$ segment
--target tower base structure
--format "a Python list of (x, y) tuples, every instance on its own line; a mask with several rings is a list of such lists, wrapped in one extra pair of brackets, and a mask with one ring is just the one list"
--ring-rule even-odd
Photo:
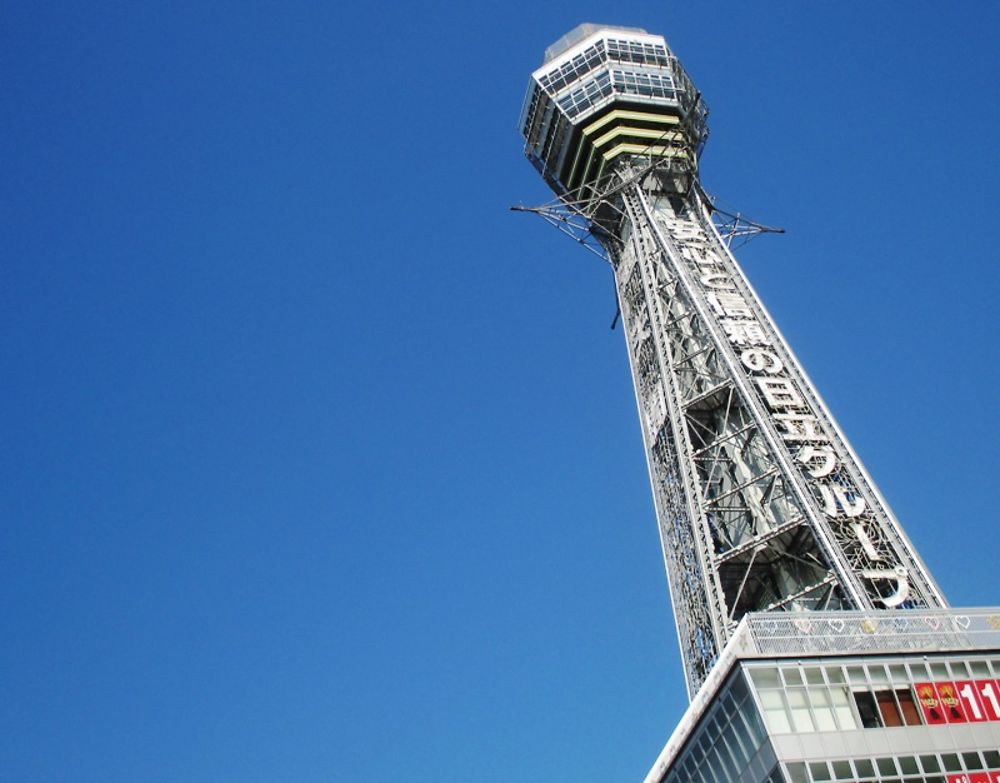
[(758, 612), (746, 614), (645, 779), (645, 783), (835, 783), (1000, 783), (1000, 608), (860, 612), (840, 611), (781, 614)]

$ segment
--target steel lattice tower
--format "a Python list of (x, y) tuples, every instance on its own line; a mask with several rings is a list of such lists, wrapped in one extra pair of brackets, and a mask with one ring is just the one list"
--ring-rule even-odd
[(937, 608), (948, 604), (730, 252), (731, 237), (760, 227), (725, 219), (699, 185), (698, 161), (707, 136), (707, 107), (663, 38), (633, 28), (581, 25), (547, 50), (544, 65), (533, 73), (520, 120), (528, 157), (558, 196), (551, 204), (532, 209), (607, 259), (613, 268), (689, 696), (697, 691), (741, 618), (749, 612), (807, 612), (815, 610)]

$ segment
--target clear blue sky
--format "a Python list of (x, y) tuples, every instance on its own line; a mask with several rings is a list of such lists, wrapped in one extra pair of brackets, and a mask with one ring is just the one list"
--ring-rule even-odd
[(547, 45), (582, 20), (634, 25), (665, 34), (712, 108), (703, 179), (720, 200), (789, 233), (752, 242), (741, 256), (750, 276), (954, 605), (1000, 603), (997, 587), (997, 314), (998, 93), (997, 2), (503, 3), (6, 3), (0, 14), (0, 104), (4, 153), (0, 161), (0, 357), (4, 366), (0, 498), (0, 778), (7, 781), (131, 783), (240, 781), (640, 781), (684, 708), (684, 691), (621, 333), (607, 329), (615, 308), (608, 269), (540, 221), (507, 209), (550, 197), (523, 155), (515, 126), (527, 80)]

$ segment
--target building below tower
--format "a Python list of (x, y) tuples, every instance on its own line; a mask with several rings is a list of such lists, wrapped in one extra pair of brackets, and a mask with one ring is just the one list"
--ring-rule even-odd
[(647, 776), (644, 783), (834, 783), (1000, 783), (1000, 608), (911, 611), (817, 612), (799, 614), (754, 613), (746, 615)]

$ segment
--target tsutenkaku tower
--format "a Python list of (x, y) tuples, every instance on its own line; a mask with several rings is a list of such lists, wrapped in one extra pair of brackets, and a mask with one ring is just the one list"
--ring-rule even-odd
[(742, 616), (753, 611), (806, 612), (816, 610), (945, 607), (944, 597), (730, 252), (728, 241), (739, 226), (720, 232), (720, 216), (699, 185), (698, 163), (707, 135), (707, 106), (663, 38), (639, 29), (584, 24), (547, 49), (544, 64), (532, 74), (520, 121), (527, 156), (558, 196), (554, 203), (534, 210), (608, 259), (613, 269), (689, 695), (694, 695)]

